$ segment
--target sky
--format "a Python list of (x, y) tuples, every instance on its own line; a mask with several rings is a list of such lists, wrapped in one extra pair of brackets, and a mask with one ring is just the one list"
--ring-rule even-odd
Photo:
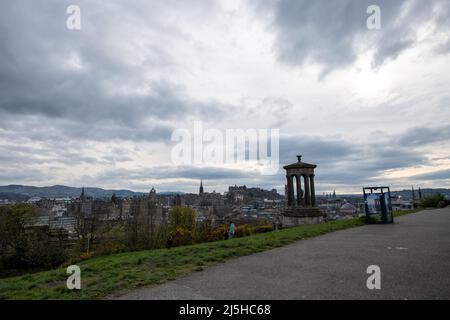
[[(438, 187), (450, 187), (450, 1), (348, 0), (219, 0), (160, 1), (144, 0), (70, 0), (7, 0), (0, 3), (0, 185), (16, 184), (46, 186), (58, 184), (147, 191), (153, 186), (159, 191), (197, 192), (201, 178), (206, 192), (223, 192), (231, 185), (244, 185), (284, 191), (285, 176), (282, 166), (296, 161), (296, 155), (303, 154), (303, 161), (316, 164), (316, 192), (360, 192), (363, 186), (388, 185), (395, 189)], [(176, 144), (171, 135), (178, 129), (192, 130), (195, 122), (224, 133), (227, 129), (279, 129), (279, 171), (271, 175), (263, 175), (250, 162), (175, 164), (171, 155)], [(367, 7), (374, 4), (380, 7), (381, 29), (369, 29)], [(80, 29), (69, 29), (66, 22), (73, 14), (66, 9), (72, 4), (80, 8)]]

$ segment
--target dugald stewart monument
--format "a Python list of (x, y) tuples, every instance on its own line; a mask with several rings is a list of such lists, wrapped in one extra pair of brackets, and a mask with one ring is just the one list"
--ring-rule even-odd
[(302, 162), (302, 155), (297, 155), (297, 162), (282, 167), (286, 170), (286, 188), (287, 206), (282, 212), (281, 217), (283, 226), (294, 226), (304, 224), (311, 224), (323, 222), (324, 213), (316, 206), (314, 179), (316, 165), (304, 162)]

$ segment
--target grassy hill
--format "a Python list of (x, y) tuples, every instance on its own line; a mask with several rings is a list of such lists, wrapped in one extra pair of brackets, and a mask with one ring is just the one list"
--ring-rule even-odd
[[(365, 223), (361, 217), (348, 220), (334, 221), (316, 225), (309, 225), (275, 231), (236, 239), (178, 247), (169, 250), (165, 249), (131, 252), (98, 257), (80, 262), (82, 290), (67, 290), (66, 285), (67, 276), (65, 267), (63, 268), (15, 277), (0, 279), (0, 299), (98, 299), (121, 294), (139, 287), (157, 285), (197, 271), (201, 271), (206, 267), (234, 258), (251, 254), (287, 245), (294, 242), (339, 230), (360, 226)], [(397, 212), (395, 216), (414, 213), (422, 209)]]
[(66, 280), (68, 276), (64, 267), (53, 270), (4, 279), (0, 279), (0, 299), (96, 299), (103, 298), (109, 295), (122, 293), (138, 287), (156, 285), (205, 268), (232, 258), (251, 254), (290, 244), (296, 241), (339, 230), (362, 225), (362, 219), (355, 219), (304, 226), (287, 229), (235, 239), (173, 248), (169, 250), (163, 249), (124, 253), (98, 257), (80, 262), (82, 290), (70, 290), (66, 289)]

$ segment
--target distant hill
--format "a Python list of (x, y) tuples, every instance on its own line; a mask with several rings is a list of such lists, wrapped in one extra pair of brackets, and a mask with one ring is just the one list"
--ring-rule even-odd
[[(426, 189), (421, 189), (422, 195), (423, 196), (439, 193), (450, 198), (450, 189), (438, 188), (424, 188)], [(412, 198), (412, 190), (410, 189), (411, 190), (391, 191), (391, 196), (400, 196), (403, 198)], [(419, 192), (417, 188), (415, 190), (415, 195), (418, 199), (419, 193)]]
[[(447, 197), (448, 198), (450, 198), (450, 189), (440, 188), (424, 188), (426, 189), (421, 189), (422, 193), (422, 196), (425, 196), (433, 194), (439, 193)], [(405, 190), (391, 191), (391, 195), (392, 197), (396, 197), (400, 196), (405, 199), (411, 199), (412, 197), (412, 191), (411, 189), (407, 189)], [(362, 192), (359, 194), (338, 194), (339, 199), (340, 198), (346, 198), (344, 197), (353, 198), (362, 198)], [(418, 189), (419, 188), (415, 189), (415, 194), (417, 200), (419, 196), (419, 192)], [(322, 195), (318, 195), (319, 197)]]
[[(70, 197), (74, 198), (80, 196), (82, 188), (78, 188), (59, 185), (45, 187), (41, 187), (17, 185), (10, 185), (6, 186), (0, 186), (0, 199), (5, 199), (17, 201), (25, 201), (32, 197), (51, 198), (66, 197)], [(114, 194), (119, 197), (128, 197), (139, 196), (145, 194), (141, 192), (135, 192), (128, 190), (107, 190), (100, 188), (95, 188), (85, 187), (85, 195), (95, 198), (103, 198), (110, 197)]]
[[(422, 196), (425, 196), (433, 194), (439, 193), (445, 196), (449, 199), (450, 199), (450, 189), (440, 188), (424, 188), (426, 189), (421, 189), (422, 193)], [(391, 197), (396, 197), (401, 196), (401, 198), (406, 199), (412, 199), (412, 190), (410, 189), (393, 191), (391, 188)], [(363, 199), (363, 194), (361, 190), (361, 193), (357, 194), (342, 194), (338, 193), (337, 196), (339, 198), (358, 198)], [(417, 200), (419, 197), (419, 193), (418, 188), (415, 189), (415, 194)], [(319, 194), (315, 196), (318, 197), (323, 197), (323, 195)]]

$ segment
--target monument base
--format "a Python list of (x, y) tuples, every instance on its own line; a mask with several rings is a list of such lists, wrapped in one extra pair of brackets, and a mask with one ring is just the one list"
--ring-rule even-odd
[(281, 215), (281, 221), (283, 227), (293, 227), (303, 225), (318, 224), (323, 222), (324, 214), (319, 208), (313, 207), (306, 207), (308, 208), (300, 207), (290, 207), (284, 209)]
[(319, 208), (315, 207), (288, 207), (283, 210), (282, 214), (283, 216), (294, 217), (322, 217), (325, 215), (324, 214)]

